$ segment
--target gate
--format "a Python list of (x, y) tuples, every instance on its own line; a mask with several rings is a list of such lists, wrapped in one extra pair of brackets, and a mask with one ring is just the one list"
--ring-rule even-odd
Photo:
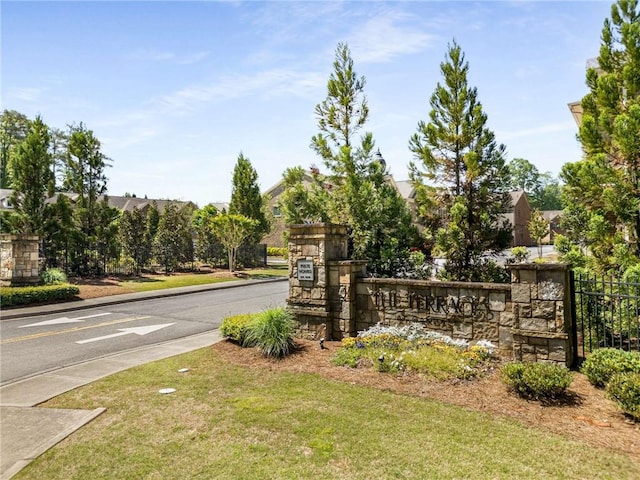
[(592, 351), (598, 348), (610, 347), (625, 350), (640, 350), (640, 278), (630, 281), (624, 281), (614, 277), (585, 274), (571, 272), (573, 290), (572, 315), (577, 337), (577, 355), (583, 358)]

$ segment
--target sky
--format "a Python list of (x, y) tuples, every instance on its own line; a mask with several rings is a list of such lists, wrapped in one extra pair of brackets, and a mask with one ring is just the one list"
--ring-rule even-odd
[(603, 20), (610, 15), (610, 1), (226, 1), (28, 1), (2, 0), (0, 7), (1, 47), (0, 108), (16, 110), (32, 118), (39, 114), (49, 126), (63, 129), (82, 121), (101, 142), (102, 152), (112, 160), (107, 173), (109, 194), (189, 201), (202, 205), (230, 201), (233, 170), (240, 152), (251, 161), (263, 192), (278, 183), (287, 167), (323, 165), (310, 146), (311, 137), (319, 132), (314, 107), (325, 99), (337, 43), (348, 43), (357, 75), (366, 77), (365, 93), (371, 113), (363, 131), (370, 131), (393, 176), (406, 181), (412, 155), (407, 146), (420, 121), (429, 119), (429, 99), (442, 78), (440, 66), (452, 41), (459, 43), (469, 64), (468, 85), (475, 87), (497, 141), (506, 145), (507, 159), (526, 158), (541, 171), (557, 176), (564, 163), (581, 160), (577, 129), (567, 105), (588, 93), (585, 84), (586, 61), (598, 55)]

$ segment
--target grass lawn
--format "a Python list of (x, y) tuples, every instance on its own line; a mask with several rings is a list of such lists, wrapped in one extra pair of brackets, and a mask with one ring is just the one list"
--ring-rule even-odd
[[(635, 459), (606, 450), (600, 450), (512, 422), (441, 403), (325, 379), (317, 375), (285, 372), (274, 369), (250, 369), (224, 362), (212, 349), (207, 348), (127, 370), (53, 399), (45, 406), (61, 408), (108, 408), (105, 413), (30, 464), (14, 478), (21, 479), (272, 479), (485, 479), (492, 478), (543, 479), (626, 479), (637, 478), (640, 467)], [(177, 388), (175, 394), (161, 395), (157, 390), (167, 387)], [(191, 368), (188, 373), (177, 373), (183, 367)]]
[(172, 275), (166, 276), (140, 277), (129, 280), (122, 281), (121, 286), (136, 292), (140, 292), (187, 286), (210, 284), (225, 282), (242, 279), (260, 279), (287, 276), (289, 267), (285, 266), (272, 266), (262, 269), (254, 269), (238, 272), (238, 277), (215, 277), (211, 275), (195, 273), (191, 274)]

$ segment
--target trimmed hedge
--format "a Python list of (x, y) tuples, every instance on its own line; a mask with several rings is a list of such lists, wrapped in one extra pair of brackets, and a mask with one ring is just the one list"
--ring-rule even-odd
[(220, 328), (220, 333), (225, 337), (233, 341), (237, 342), (240, 346), (245, 347), (251, 346), (247, 340), (247, 336), (251, 328), (255, 321), (257, 314), (240, 314), (238, 315), (231, 316), (223, 318)]
[(546, 363), (526, 363), (514, 362), (503, 365), (501, 373), (503, 382), (519, 395), (525, 398), (529, 398), (537, 400), (546, 401), (560, 398), (564, 396), (573, 379), (572, 373), (565, 366), (556, 364)]
[(637, 420), (640, 420), (640, 373), (616, 373), (610, 379), (606, 386), (606, 391), (609, 397), (614, 400), (623, 411)]
[(276, 257), (281, 257), (286, 259), (288, 256), (288, 249), (285, 247), (267, 247), (267, 256)]
[(0, 287), (0, 304), (4, 307), (37, 303), (44, 303), (63, 300), (68, 300), (79, 294), (79, 289), (77, 286), (66, 284), (68, 285), (52, 285), (40, 286), (18, 287)]
[(597, 387), (604, 388), (615, 373), (640, 373), (640, 353), (636, 352), (632, 352), (611, 348), (602, 348), (593, 351), (581, 366), (581, 373), (587, 376), (591, 384)]

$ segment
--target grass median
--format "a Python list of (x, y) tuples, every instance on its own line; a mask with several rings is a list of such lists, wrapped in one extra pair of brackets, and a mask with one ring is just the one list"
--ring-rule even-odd
[[(446, 404), (331, 380), (315, 375), (279, 371), (274, 363), (273, 368), (249, 369), (224, 360), (211, 347), (134, 368), (60, 396), (47, 403), (45, 407), (89, 409), (106, 406), (107, 412), (31, 463), (16, 479), (156, 478), (207, 479), (385, 479), (390, 478), (457, 479), (516, 478), (520, 479), (637, 478), (638, 462), (632, 457), (593, 447), (507, 421)], [(163, 396), (158, 390), (169, 387), (177, 391)], [(190, 368), (187, 373), (178, 373), (180, 368)]]
[(120, 285), (124, 288), (136, 292), (141, 292), (181, 287), (211, 284), (245, 279), (263, 279), (277, 277), (282, 277), (288, 274), (287, 265), (282, 266), (272, 266), (262, 269), (254, 269), (236, 272), (235, 276), (231, 276), (218, 277), (207, 274), (196, 273), (192, 274), (144, 276), (122, 281)]

